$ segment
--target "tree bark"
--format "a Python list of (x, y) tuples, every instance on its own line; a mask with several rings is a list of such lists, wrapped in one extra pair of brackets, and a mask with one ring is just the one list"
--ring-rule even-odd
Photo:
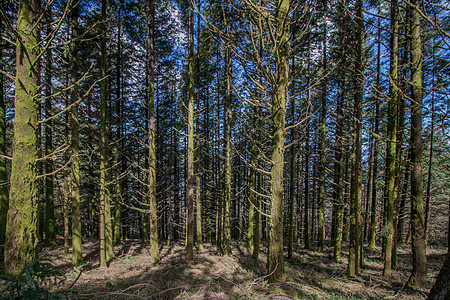
[[(373, 141), (373, 160), (371, 194), (371, 211), (369, 231), (369, 237), (368, 246), (370, 249), (374, 249), (376, 245), (376, 216), (377, 212), (378, 170), (378, 140), (377, 136), (379, 132), (379, 109), (380, 111), (379, 105), (381, 94), (380, 77), (381, 73), (381, 18), (380, 17), (378, 20), (377, 47), (377, 58), (376, 62), (377, 68), (375, 88), (375, 118), (373, 128), (374, 133), (375, 137)], [(378, 12), (381, 13), (381, 8), (379, 4), (378, 8)]]
[(325, 187), (325, 150), (326, 128), (326, 117), (327, 83), (326, 69), (327, 67), (327, 0), (325, 0), (323, 4), (324, 6), (324, 19), (323, 24), (324, 28), (323, 43), (323, 59), (322, 76), (324, 76), (322, 90), (321, 116), (320, 117), (320, 131), (319, 154), (319, 178), (318, 201), (318, 248), (317, 252), (322, 253), (324, 246), (324, 209)]
[(305, 173), (304, 202), (303, 237), (305, 249), (310, 249), (309, 218), (309, 179), (310, 149), (310, 144), (309, 139), (310, 131), (311, 115), (309, 112), (311, 108), (311, 102), (310, 79), (310, 51), (308, 51), (308, 59), (307, 82), (307, 99), (306, 120), (305, 145)]
[(398, 14), (398, 4), (397, 0), (391, 0), (391, 37), (390, 70), (390, 94), (388, 100), (388, 117), (387, 134), (386, 166), (385, 193), (386, 223), (383, 229), (384, 247), (384, 263), (383, 276), (392, 276), (392, 254), (394, 238), (394, 203), (396, 202), (397, 190), (396, 180), (398, 176), (396, 164), (397, 138), (398, 112), (398, 53), (399, 49), (398, 40), (398, 31), (399, 27)]
[[(290, 108), (291, 112), (291, 126), (293, 126), (290, 132), (291, 138), (291, 146), (289, 155), (290, 163), (290, 168), (289, 199), (289, 217), (288, 226), (289, 224), (288, 233), (288, 259), (291, 259), (293, 256), (294, 232), (294, 219), (295, 211), (294, 213), (295, 205), (294, 207), (295, 197), (295, 178), (296, 172), (295, 168), (296, 160), (296, 145), (295, 141), (296, 137), (295, 116), (295, 97), (291, 95), (291, 104)], [(294, 59), (292, 59), (292, 68), (294, 68)]]
[(186, 230), (186, 260), (193, 260), (194, 220), (194, 207), (193, 203), (194, 199), (194, 188), (193, 184), (194, 178), (194, 56), (194, 36), (193, 32), (194, 28), (194, 21), (193, 17), (194, 9), (191, 5), (190, 12), (189, 42), (188, 75), (188, 102), (187, 107), (188, 111), (187, 128), (188, 132), (187, 141), (187, 198), (186, 205), (187, 203), (186, 222), (187, 227)]
[[(53, 185), (53, 161), (51, 154), (53, 150), (52, 127), (52, 119), (49, 119), (45, 124), (45, 155), (47, 158), (45, 162), (45, 175), (45, 221), (44, 227), (45, 233), (45, 240), (46, 244), (54, 246), (56, 243), (56, 234), (55, 221), (54, 208)], [(49, 46), (46, 51), (45, 80), (45, 95), (46, 97), (44, 106), (45, 116), (47, 118), (51, 117), (52, 113), (52, 96), (51, 98), (52, 90), (52, 50)], [(51, 7), (48, 7), (45, 16), (45, 20), (47, 28), (45, 33), (48, 37), (51, 33), (51, 24), (52, 20), (51, 13)]]
[(362, 103), (364, 86), (364, 31), (363, 4), (363, 0), (357, 0), (356, 7), (356, 16), (357, 30), (356, 35), (357, 43), (356, 58), (355, 81), (354, 110), (354, 126), (352, 154), (352, 172), (350, 198), (350, 243), (348, 267), (347, 272), (349, 276), (357, 275), (359, 272), (361, 246), (360, 234), (361, 236), (361, 211), (362, 187), (361, 164), (362, 128)]
[(80, 173), (79, 150), (79, 138), (78, 101), (78, 88), (77, 84), (78, 78), (78, 26), (79, 8), (76, 4), (72, 9), (71, 32), (70, 52), (71, 56), (70, 60), (71, 78), (71, 82), (72, 86), (71, 91), (71, 104), (72, 106), (70, 116), (71, 137), (70, 141), (71, 167), (70, 173), (71, 173), (69, 190), (72, 207), (72, 263), (75, 267), (82, 263), (82, 249), (81, 226), (81, 213), (80, 190)]
[[(149, 8), (148, 16), (149, 20), (148, 29), (149, 29), (148, 40), (149, 62), (149, 68), (148, 72), (149, 76), (148, 107), (149, 120), (148, 135), (148, 142), (149, 150), (148, 154), (149, 168), (149, 175), (148, 179), (149, 189), (150, 227), (149, 238), (150, 236), (150, 252), (152, 264), (158, 264), (160, 260), (159, 247), (158, 226), (156, 182), (156, 138), (155, 127), (156, 123), (155, 112), (155, 87), (154, 83), (155, 79), (155, 59), (154, 40), (155, 18), (155, 4), (154, 0), (148, 2)], [(193, 124), (191, 124), (192, 130), (193, 132)], [(194, 212), (191, 209), (190, 212)]]
[(450, 298), (450, 251), (447, 255), (447, 256), (446, 260), (443, 265), (436, 280), (434, 285), (430, 291), (430, 292), (427, 299), (432, 300), (446, 300)]
[[(231, 194), (232, 172), (232, 153), (231, 134), (233, 117), (232, 110), (232, 103), (231, 94), (232, 84), (231, 80), (232, 72), (231, 45), (231, 39), (228, 39), (226, 50), (226, 58), (225, 67), (227, 90), (225, 102), (226, 110), (226, 128), (225, 135), (226, 147), (225, 170), (225, 186), (223, 224), (223, 243), (225, 255), (231, 255), (231, 226), (230, 222), (231, 206)], [(226, 28), (227, 34), (230, 34), (230, 25), (227, 20)], [(229, 8), (227, 8), (227, 16), (229, 16)]]
[(278, 0), (276, 13), (277, 25), (275, 53), (276, 81), (272, 104), (272, 117), (273, 129), (270, 179), (271, 177), (271, 193), (270, 197), (271, 205), (270, 217), (269, 246), (267, 260), (267, 266), (270, 283), (284, 278), (283, 231), (283, 223), (282, 219), (283, 211), (283, 172), (285, 143), (285, 118), (289, 73), (289, 38), (290, 28), (289, 24), (290, 20), (289, 15), (289, 0)]
[(107, 65), (106, 40), (106, 0), (102, 0), (102, 17), (100, 43), (101, 53), (100, 58), (100, 75), (102, 80), (100, 83), (100, 132), (100, 177), (99, 188), (100, 192), (99, 223), (99, 248), (100, 267), (107, 267), (107, 261), (115, 256), (112, 247), (110, 203), (110, 199), (107, 182), (108, 180), (108, 150), (109, 144), (107, 122), (108, 124), (108, 103), (106, 71)]
[(420, 0), (411, 0), (409, 6), (411, 13), (411, 18), (410, 22), (411, 30), (411, 99), (411, 161), (412, 165), (411, 182), (411, 221), (412, 253), (413, 269), (407, 285), (412, 288), (420, 288), (425, 286), (427, 281), (427, 265), (425, 235), (425, 226), (423, 200), (423, 175), (422, 171), (423, 167), (422, 160), (422, 49), (422, 45), (420, 33), (421, 31), (419, 6)]
[(344, 103), (343, 84), (344, 80), (338, 82), (338, 89), (336, 113), (337, 123), (335, 142), (335, 158), (334, 169), (335, 173), (334, 192), (334, 197), (336, 204), (335, 224), (334, 233), (334, 259), (339, 262), (341, 258), (341, 251), (343, 227), (344, 207), (344, 186), (343, 179), (344, 181), (343, 152), (344, 152), (343, 145), (343, 123), (344, 119), (343, 112)]
[(16, 47), (15, 110), (13, 152), (10, 183), (10, 195), (5, 241), (5, 273), (9, 275), (18, 275), (25, 264), (36, 258), (38, 249), (37, 224), (39, 194), (37, 161), (38, 157), (38, 140), (37, 136), (40, 90), (40, 61), (38, 57), (40, 53), (40, 24), (41, 2), (37, 0), (21, 0), (18, 5), (17, 26), (18, 39)]

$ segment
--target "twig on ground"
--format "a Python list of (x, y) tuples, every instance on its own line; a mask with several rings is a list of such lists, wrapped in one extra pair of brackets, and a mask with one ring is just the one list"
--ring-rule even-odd
[(77, 271), (79, 271), (79, 272), (76, 278), (73, 282), (69, 287), (68, 290), (71, 290), (80, 277), (83, 271), (82, 270), (78, 270), (75, 268), (73, 268)]

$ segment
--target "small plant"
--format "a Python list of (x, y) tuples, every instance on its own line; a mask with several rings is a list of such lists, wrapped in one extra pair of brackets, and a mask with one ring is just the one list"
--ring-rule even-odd
[(50, 256), (48, 251), (43, 251), (37, 259), (25, 265), (21, 272), (18, 276), (2, 276), (1, 278), (6, 281), (4, 290), (0, 292), (0, 299), (68, 299), (71, 294), (70, 291), (65, 290), (61, 291), (50, 291), (50, 288), (59, 286), (66, 280), (62, 273), (55, 269), (51, 263)]

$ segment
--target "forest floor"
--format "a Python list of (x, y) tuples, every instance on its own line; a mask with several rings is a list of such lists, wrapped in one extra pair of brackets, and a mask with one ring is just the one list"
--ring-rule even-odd
[[(136, 240), (129, 240), (115, 247), (116, 258), (110, 261), (108, 268), (98, 268), (98, 242), (93, 241), (84, 243), (84, 264), (79, 270), (72, 267), (70, 261), (70, 253), (64, 255), (62, 245), (48, 249), (56, 268), (64, 272), (67, 279), (64, 288), (71, 288), (80, 299), (258, 299), (424, 299), (433, 284), (445, 257), (445, 249), (428, 249), (428, 285), (425, 290), (411, 291), (404, 288), (404, 284), (407, 280), (411, 270), (410, 250), (402, 247), (398, 252), (399, 267), (390, 278), (382, 277), (383, 264), (381, 258), (381, 247), (373, 250), (365, 249), (365, 267), (358, 276), (351, 278), (346, 277), (347, 252), (344, 252), (341, 262), (335, 262), (332, 258), (332, 247), (328, 247), (320, 254), (312, 250), (296, 249), (293, 259), (285, 262), (287, 278), (283, 283), (267, 284), (265, 263), (266, 259), (266, 248), (262, 247), (259, 261), (254, 262), (244, 243), (234, 243), (231, 256), (222, 256), (217, 250), (216, 246), (205, 244), (205, 250), (195, 251), (194, 260), (188, 264), (185, 259), (185, 252), (182, 244), (165, 245), (160, 248), (161, 260), (160, 265), (152, 266), (150, 262), (149, 247)], [(347, 250), (346, 244), (342, 249)]]

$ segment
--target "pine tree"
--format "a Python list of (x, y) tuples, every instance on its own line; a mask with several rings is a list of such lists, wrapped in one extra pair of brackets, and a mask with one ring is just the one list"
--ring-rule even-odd
[(72, 263), (75, 267), (82, 263), (82, 248), (81, 225), (81, 213), (80, 190), (80, 172), (79, 149), (79, 129), (78, 106), (78, 67), (79, 63), (78, 58), (78, 34), (79, 26), (78, 21), (80, 4), (77, 2), (71, 11), (71, 30), (70, 53), (71, 97), (70, 96), (71, 104), (70, 115), (69, 119), (71, 135), (70, 140), (70, 168), (69, 191), (72, 209)]
[(153, 0), (148, 1), (149, 9), (148, 15), (149, 19), (149, 33), (148, 40), (149, 62), (148, 70), (149, 78), (148, 112), (149, 116), (148, 138), (149, 156), (148, 160), (149, 162), (149, 194), (150, 216), (150, 251), (152, 263), (156, 264), (160, 262), (159, 251), (158, 224), (156, 190), (156, 132), (155, 128), (156, 122), (154, 107), (155, 96), (154, 77), (155, 62), (154, 51), (155, 6), (155, 1)]
[(100, 181), (99, 185), (100, 193), (99, 220), (99, 251), (100, 267), (107, 267), (107, 252), (106, 247), (107, 241), (107, 230), (106, 222), (107, 214), (106, 210), (107, 206), (106, 201), (107, 203), (109, 197), (107, 183), (107, 150), (108, 146), (107, 127), (107, 120), (108, 116), (107, 109), (107, 98), (106, 59), (106, 0), (102, 0), (102, 4), (101, 9), (102, 13), (101, 34), (101, 41), (100, 74), (101, 78), (100, 89), (100, 113), (101, 117), (100, 156)]
[(399, 27), (398, 14), (398, 1), (391, 1), (391, 49), (390, 72), (390, 94), (388, 100), (388, 118), (387, 133), (386, 168), (386, 188), (385, 205), (386, 223), (383, 230), (384, 246), (384, 265), (383, 276), (391, 276), (392, 272), (392, 257), (394, 234), (394, 204), (396, 201), (397, 191), (396, 178), (398, 177), (396, 165), (397, 138), (398, 106), (398, 58), (399, 44), (398, 31)]
[(364, 60), (364, 31), (363, 4), (363, 0), (357, 0), (356, 5), (356, 22), (357, 26), (356, 37), (357, 42), (355, 70), (355, 86), (353, 124), (353, 133), (352, 162), (351, 190), (350, 193), (350, 244), (348, 266), (347, 272), (349, 276), (357, 275), (359, 272), (361, 246), (361, 209), (362, 189), (361, 160), (362, 136), (362, 108), (364, 76), (363, 72)]
[[(373, 151), (372, 153), (373, 159), (371, 190), (371, 211), (370, 218), (369, 235), (369, 239), (368, 243), (370, 249), (374, 249), (376, 245), (376, 217), (377, 211), (378, 169), (378, 140), (377, 136), (379, 131), (379, 112), (380, 108), (379, 105), (381, 94), (381, 86), (380, 84), (381, 70), (381, 18), (378, 19), (377, 44), (376, 69), (375, 90), (375, 113), (373, 125), (373, 129), (375, 137), (373, 140)], [(382, 6), (378, 5), (378, 13), (381, 14), (381, 7)]]
[(285, 142), (285, 122), (286, 102), (288, 94), (289, 66), (289, 53), (290, 49), (289, 44), (290, 23), (289, 12), (289, 0), (277, 0), (276, 16), (277, 26), (275, 56), (276, 78), (272, 103), (272, 124), (273, 128), (271, 162), (271, 193), (270, 197), (271, 205), (270, 218), (269, 245), (267, 263), (268, 274), (270, 274), (269, 281), (273, 282), (280, 279), (284, 279), (283, 227), (283, 223), (282, 219), (283, 211), (283, 173)]
[(39, 82), (40, 70), (40, 26), (41, 2), (37, 0), (21, 0), (18, 5), (17, 24), (16, 62), (15, 95), (15, 111), (14, 130), (13, 153), (10, 183), (9, 208), (7, 218), (5, 253), (5, 273), (11, 275), (18, 275), (25, 264), (36, 258), (38, 249), (37, 226), (38, 205), (39, 197), (37, 160), (38, 156), (38, 112), (40, 96), (40, 86)]
[(407, 284), (413, 288), (419, 288), (424, 287), (427, 281), (427, 265), (425, 235), (425, 222), (424, 217), (423, 194), (422, 151), (422, 50), (419, 0), (411, 0), (409, 6), (410, 13), (411, 43), (411, 140), (411, 162), (412, 166), (411, 179), (411, 224), (412, 252), (413, 270)]
[[(44, 226), (45, 234), (45, 242), (49, 245), (56, 246), (56, 234), (55, 221), (54, 206), (53, 183), (53, 158), (52, 160), (53, 142), (52, 129), (53, 125), (52, 119), (48, 119), (52, 114), (52, 51), (51, 47), (47, 47), (46, 53), (45, 76), (45, 102), (44, 106), (45, 116), (48, 120), (45, 124), (45, 175), (45, 222)], [(46, 32), (46, 36), (49, 37), (51, 33), (52, 14), (51, 7), (48, 7), (45, 13)]]
[(194, 188), (193, 184), (194, 178), (194, 56), (193, 58), (194, 52), (194, 16), (193, 18), (194, 10), (192, 6), (190, 7), (189, 26), (189, 46), (188, 69), (188, 93), (187, 114), (188, 112), (187, 121), (187, 128), (188, 132), (187, 141), (187, 199), (186, 203), (187, 207), (186, 216), (186, 260), (193, 260), (194, 222), (194, 213), (193, 211), (194, 207), (193, 203), (194, 197)]
[(318, 252), (321, 253), (323, 252), (324, 242), (324, 209), (325, 187), (325, 150), (326, 128), (326, 123), (327, 81), (326, 69), (327, 67), (327, 2), (326, 0), (323, 2), (324, 16), (323, 25), (324, 29), (323, 38), (323, 51), (322, 72), (323, 80), (320, 122), (320, 130), (319, 153), (319, 177), (318, 200)]

